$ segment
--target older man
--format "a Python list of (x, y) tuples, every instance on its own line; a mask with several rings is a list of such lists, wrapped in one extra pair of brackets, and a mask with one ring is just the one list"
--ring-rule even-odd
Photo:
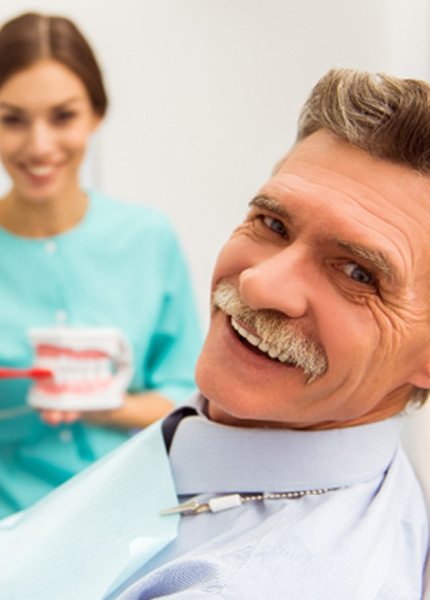
[[(248, 214), (221, 251), (213, 275), (213, 302), (210, 328), (197, 367), (197, 381), (202, 394), (189, 407), (172, 414), (162, 426), (178, 502), (164, 502), (161, 520), (180, 514), (179, 531), (148, 554), (149, 536), (130, 531), (133, 560), (114, 583), (105, 576), (105, 598), (137, 599), (162, 598), (288, 599), (419, 599), (422, 593), (422, 574), (428, 547), (428, 528), (421, 491), (399, 444), (400, 414), (409, 402), (422, 403), (430, 378), (430, 86), (421, 82), (345, 70), (329, 72), (315, 87), (301, 115), (297, 142), (250, 203)], [(80, 478), (57, 496), (57, 505), (79, 495)], [(81, 551), (102, 551), (103, 536), (96, 541), (81, 542)], [(80, 598), (92, 598), (85, 578), (79, 582)], [(144, 437), (132, 440), (134, 456), (144, 443)], [(98, 469), (120, 474), (107, 460)], [(109, 490), (99, 507), (113, 502)], [(72, 515), (79, 525), (79, 509)], [(67, 590), (55, 598), (68, 598)]]

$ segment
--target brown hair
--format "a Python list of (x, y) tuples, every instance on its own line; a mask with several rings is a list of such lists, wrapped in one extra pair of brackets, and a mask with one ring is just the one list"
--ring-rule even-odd
[(406, 165), (425, 174), (430, 175), (430, 85), (423, 81), (411, 79), (401, 79), (380, 73), (375, 74), (348, 69), (331, 70), (317, 82), (302, 110), (299, 120), (297, 142), (321, 128), (327, 129), (340, 138), (366, 151), (374, 156)]
[(88, 93), (94, 112), (101, 117), (106, 113), (108, 102), (101, 71), (91, 48), (86, 40), (73, 22), (64, 17), (43, 15), (35, 13), (25, 13), (7, 22), (0, 30), (0, 87), (4, 84), (7, 79), (17, 72), (27, 68), (39, 60), (44, 59), (52, 59), (61, 63), (77, 75), (84, 85)]

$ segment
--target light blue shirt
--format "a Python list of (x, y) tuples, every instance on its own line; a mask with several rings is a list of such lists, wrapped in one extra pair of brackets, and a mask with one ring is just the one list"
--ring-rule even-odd
[[(0, 227), (0, 366), (29, 367), (34, 359), (27, 335), (28, 328), (62, 325), (79, 326), (112, 326), (122, 330), (133, 350), (134, 370), (129, 392), (155, 391), (179, 403), (189, 397), (194, 388), (194, 367), (201, 341), (196, 309), (184, 257), (172, 226), (160, 211), (143, 205), (122, 202), (92, 191), (86, 215), (77, 226), (59, 235), (44, 239), (27, 238), (14, 235)], [(0, 517), (26, 507), (128, 439), (127, 430), (92, 426), (81, 422), (51, 428), (25, 403), (30, 382), (26, 380), (0, 380)]]
[(233, 428), (211, 422), (202, 413), (200, 400), (198, 414), (182, 420), (176, 430), (170, 452), (170, 462), (177, 491), (182, 501), (194, 495), (203, 502), (213, 495), (237, 492), (280, 492), (321, 488), (341, 488), (336, 491), (294, 500), (271, 500), (243, 504), (237, 508), (214, 514), (210, 513), (181, 517), (178, 538), (131, 577), (109, 599), (131, 600), (155, 598), (195, 599), (220, 598), (231, 600), (260, 600), (264, 598), (300, 600), (417, 600), (421, 598), (422, 573), (428, 547), (429, 535), (425, 507), (420, 488), (399, 443), (399, 432), (402, 420), (398, 417), (365, 426), (314, 432), (304, 431)]

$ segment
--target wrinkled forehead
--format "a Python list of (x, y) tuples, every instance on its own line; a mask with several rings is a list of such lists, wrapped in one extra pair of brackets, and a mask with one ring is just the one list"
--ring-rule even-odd
[(276, 166), (268, 183), (284, 175), (297, 175), (304, 181), (330, 189), (353, 197), (364, 204), (368, 201), (383, 210), (403, 211), (411, 217), (415, 217), (417, 221), (430, 220), (430, 177), (419, 172), (405, 165), (378, 158), (342, 140), (325, 130), (319, 130), (295, 145), (287, 155)]

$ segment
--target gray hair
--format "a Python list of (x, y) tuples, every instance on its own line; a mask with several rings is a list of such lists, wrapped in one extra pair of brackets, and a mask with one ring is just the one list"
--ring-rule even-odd
[(303, 108), (299, 119), (297, 141), (300, 141), (319, 129), (326, 129), (342, 139), (366, 151), (371, 155), (408, 166), (426, 175), (430, 175), (430, 86), (427, 82), (411, 79), (401, 79), (381, 73), (375, 74), (349, 69), (335, 69), (330, 71), (320, 79), (313, 89)]

